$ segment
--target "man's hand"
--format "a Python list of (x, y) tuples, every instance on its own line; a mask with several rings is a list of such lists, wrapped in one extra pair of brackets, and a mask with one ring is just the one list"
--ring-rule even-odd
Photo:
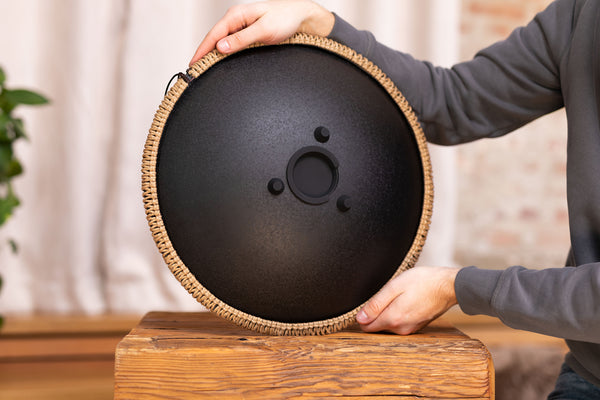
[(261, 42), (267, 44), (276, 44), (288, 38), (297, 32), (301, 32), (321, 36), (327, 36), (332, 30), (335, 19), (332, 13), (317, 4), (307, 0), (281, 0), (239, 5), (230, 8), (222, 19), (215, 24), (198, 47), (195, 54), (190, 62), (190, 66), (216, 47), (221, 53), (228, 54), (242, 49), (256, 42)]
[(363, 330), (368, 332), (387, 331), (404, 335), (414, 333), (442, 314), (457, 303), (454, 287), (454, 280), (460, 268), (438, 267), (417, 267), (402, 273), (387, 283), (357, 314), (357, 319)]

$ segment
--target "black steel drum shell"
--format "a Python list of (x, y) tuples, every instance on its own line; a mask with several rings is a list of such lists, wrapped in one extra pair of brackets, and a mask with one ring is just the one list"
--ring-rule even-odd
[[(356, 309), (380, 289), (396, 272), (417, 240), (429, 202), (425, 195), (429, 177), (423, 162), (424, 156), (411, 125), (397, 103), (375, 78), (353, 63), (331, 52), (309, 45), (280, 45), (255, 47), (222, 59), (188, 84), (173, 106), (164, 125), (156, 157), (156, 199), (168, 238), (181, 261), (205, 289), (225, 304), (246, 314), (266, 320), (297, 324), (334, 318)], [(314, 133), (324, 127), (330, 135), (325, 139)], [(282, 185), (279, 192), (271, 188), (272, 180)]]

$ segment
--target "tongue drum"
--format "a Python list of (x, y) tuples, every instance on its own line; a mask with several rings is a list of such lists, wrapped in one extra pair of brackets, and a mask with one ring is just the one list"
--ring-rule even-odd
[(409, 104), (386, 76), (370, 61), (332, 40), (300, 34), (277, 46), (255, 46), (227, 57), (214, 50), (177, 79), (156, 113), (144, 150), (142, 183), (145, 207), (152, 235), (169, 268), (184, 287), (208, 309), (245, 327), (270, 334), (321, 334), (340, 330), (354, 321), (357, 310), (391, 278), (414, 265), (425, 240), (433, 202), (431, 168), (424, 135)]

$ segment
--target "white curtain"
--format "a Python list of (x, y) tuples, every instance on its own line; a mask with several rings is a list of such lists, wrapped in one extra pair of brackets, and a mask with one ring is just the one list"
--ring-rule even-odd
[[(17, 151), (27, 170), (15, 185), (22, 202), (15, 215), (0, 231), (0, 271), (5, 283), (0, 293), (0, 313), (27, 312), (80, 312), (84, 313), (127, 312), (141, 313), (150, 310), (198, 310), (200, 306), (171, 275), (157, 251), (148, 229), (142, 205), (140, 182), (141, 155), (146, 135), (169, 78), (176, 72), (185, 70), (189, 59), (204, 35), (235, 1), (199, 0), (19, 0), (0, 0), (3, 21), (0, 25), (0, 64), (8, 75), (7, 85), (39, 90), (53, 101), (46, 107), (16, 109), (25, 121), (31, 140), (17, 145)], [(381, 42), (440, 64), (449, 65), (457, 58), (459, 0), (391, 0), (361, 1), (326, 0), (321, 3), (358, 27), (373, 31)], [(436, 194), (435, 216), (421, 264), (452, 264), (454, 220), (454, 156), (452, 150), (432, 148)], [(21, 249), (14, 255), (5, 244), (8, 238), (16, 239)]]

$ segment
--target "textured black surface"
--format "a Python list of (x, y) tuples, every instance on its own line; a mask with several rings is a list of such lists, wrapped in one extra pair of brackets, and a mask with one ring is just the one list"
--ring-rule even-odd
[[(339, 316), (362, 304), (388, 281), (404, 258), (414, 240), (422, 212), (424, 180), (420, 156), (411, 128), (393, 100), (371, 76), (340, 57), (310, 46), (286, 45), (250, 49), (222, 60), (192, 82), (179, 99), (166, 122), (159, 148), (157, 167), (157, 182), (160, 210), (170, 239), (180, 258), (203, 286), (228, 305), (255, 316), (282, 322), (309, 322)], [(332, 153), (338, 162), (336, 185), (325, 203), (314, 205), (301, 201), (290, 189), (285, 171), (291, 158), (299, 149), (314, 145)], [(285, 184), (284, 191), (274, 196), (267, 186), (274, 177)], [(329, 132), (329, 139), (323, 143), (316, 140), (315, 129), (325, 127)], [(342, 212), (336, 203), (341, 196), (348, 196), (351, 209)], [(314, 176), (327, 182), (328, 177)]]

